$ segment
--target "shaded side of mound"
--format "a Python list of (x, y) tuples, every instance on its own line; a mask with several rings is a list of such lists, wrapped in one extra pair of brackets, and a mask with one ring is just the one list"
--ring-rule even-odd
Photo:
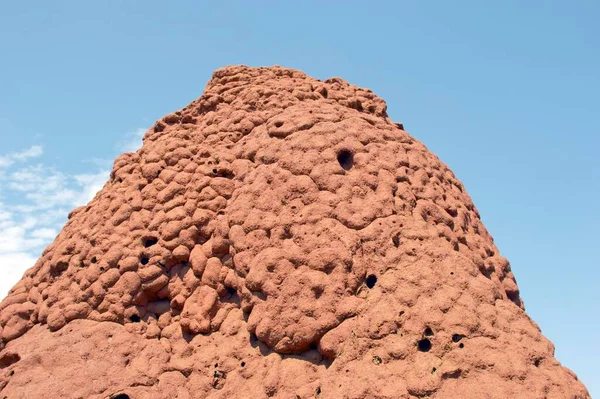
[(386, 103), (368, 90), (357, 88), (336, 77), (322, 82), (292, 69), (236, 67), (216, 71), (201, 97), (183, 109), (161, 119), (146, 133), (141, 150), (118, 157), (108, 182), (88, 205), (71, 211), (67, 225), (0, 305), (0, 392), (11, 399), (39, 394), (78, 398), (185, 398), (228, 397), (415, 398), (590, 397), (575, 375), (555, 360), (552, 346), (525, 312), (509, 262), (499, 254), (463, 186), (441, 161), (386, 116)]

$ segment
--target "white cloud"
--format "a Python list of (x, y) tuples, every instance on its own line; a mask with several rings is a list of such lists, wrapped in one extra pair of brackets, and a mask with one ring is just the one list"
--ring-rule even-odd
[(143, 137), (147, 129), (143, 128), (139, 128), (134, 131), (127, 133), (125, 139), (119, 143), (118, 150), (125, 152), (134, 152), (141, 147)]
[[(104, 157), (81, 161), (91, 166), (92, 172), (74, 174), (61, 171), (37, 158), (45, 153), (41, 145), (34, 145), (22, 151), (0, 155), (0, 301), (19, 280), (27, 269), (33, 266), (45, 247), (50, 244), (67, 220), (67, 216), (69, 211), (92, 200), (108, 179), (112, 162)], [(119, 151), (134, 152), (142, 145), (142, 139), (146, 130), (141, 128), (126, 134), (123, 140), (118, 143), (116, 147)]]
[(31, 237), (38, 238), (46, 240), (51, 240), (55, 238), (55, 237), (58, 233), (59, 232), (55, 229), (44, 227), (45, 228), (40, 228), (35, 230), (31, 232)]
[(0, 177), (0, 191), (3, 196), (3, 202), (0, 202), (0, 299), (4, 297), (12, 286), (20, 279), (25, 271), (33, 265), (43, 250), (55, 237), (66, 221), (68, 213), (73, 208), (88, 203), (103, 186), (109, 176), (109, 170), (105, 169), (90, 173), (70, 175), (42, 163), (21, 165), (17, 164), (37, 157), (43, 153), (42, 146), (33, 146), (27, 150), (0, 156), (1, 165), (6, 169)]
[(2, 270), (2, 277), (0, 280), (0, 298), (3, 298), (8, 292), (21, 278), (26, 270), (34, 265), (37, 259), (37, 257), (28, 252), (20, 251), (14, 252), (0, 252), (0, 263)]
[(43, 147), (38, 145), (34, 145), (27, 149), (20, 152), (15, 152), (0, 156), (0, 167), (6, 167), (10, 166), (16, 162), (22, 162), (27, 160), (30, 158), (35, 158), (41, 156), (43, 153)]
[(88, 202), (93, 199), (97, 192), (101, 190), (108, 179), (110, 174), (110, 170), (104, 170), (97, 173), (91, 174), (85, 174), (75, 175), (74, 178), (78, 184), (81, 188), (80, 195), (77, 197), (75, 202), (80, 205)]

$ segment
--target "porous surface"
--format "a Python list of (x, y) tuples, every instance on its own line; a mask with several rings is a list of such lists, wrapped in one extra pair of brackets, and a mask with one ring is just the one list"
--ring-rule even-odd
[(142, 148), (117, 157), (109, 181), (88, 205), (73, 210), (63, 230), (0, 305), (0, 398), (267, 398), (590, 398), (584, 386), (552, 356), (555, 349), (525, 312), (509, 262), (500, 255), (462, 184), (436, 156), (387, 117), (385, 102), (370, 91), (352, 86), (338, 78), (319, 81), (292, 69), (233, 67), (216, 70), (203, 95), (180, 111), (165, 116), (146, 133)]

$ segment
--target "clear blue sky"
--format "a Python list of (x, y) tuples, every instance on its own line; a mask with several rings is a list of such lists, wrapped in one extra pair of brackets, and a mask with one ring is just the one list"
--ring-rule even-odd
[(436, 1), (324, 2), (226, 1), (217, 6), (194, 1), (4, 1), (0, 7), (0, 232), (0, 273), (8, 274), (12, 264), (33, 260), (58, 230), (69, 208), (89, 197), (110, 166), (110, 159), (139, 139), (135, 132), (199, 96), (214, 69), (228, 64), (279, 65), (296, 68), (320, 79), (338, 75), (354, 84), (370, 88), (387, 101), (389, 114), (449, 165), (466, 186), (503, 255), (511, 261), (528, 312), (555, 344), (558, 359), (578, 374), (594, 396), (600, 396), (600, 299), (600, 136), (600, 1)]

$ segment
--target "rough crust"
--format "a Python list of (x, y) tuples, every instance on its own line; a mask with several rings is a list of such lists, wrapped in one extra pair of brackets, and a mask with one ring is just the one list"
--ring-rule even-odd
[(509, 262), (500, 255), (462, 184), (439, 159), (387, 117), (385, 101), (336, 77), (322, 82), (293, 69), (234, 66), (217, 70), (199, 99), (160, 120), (146, 133), (142, 149), (116, 158), (109, 181), (88, 205), (73, 210), (63, 230), (0, 305), (0, 397), (12, 399), (42, 397), (87, 398), (418, 398), (590, 398), (584, 386), (552, 356), (555, 349), (525, 312)]

